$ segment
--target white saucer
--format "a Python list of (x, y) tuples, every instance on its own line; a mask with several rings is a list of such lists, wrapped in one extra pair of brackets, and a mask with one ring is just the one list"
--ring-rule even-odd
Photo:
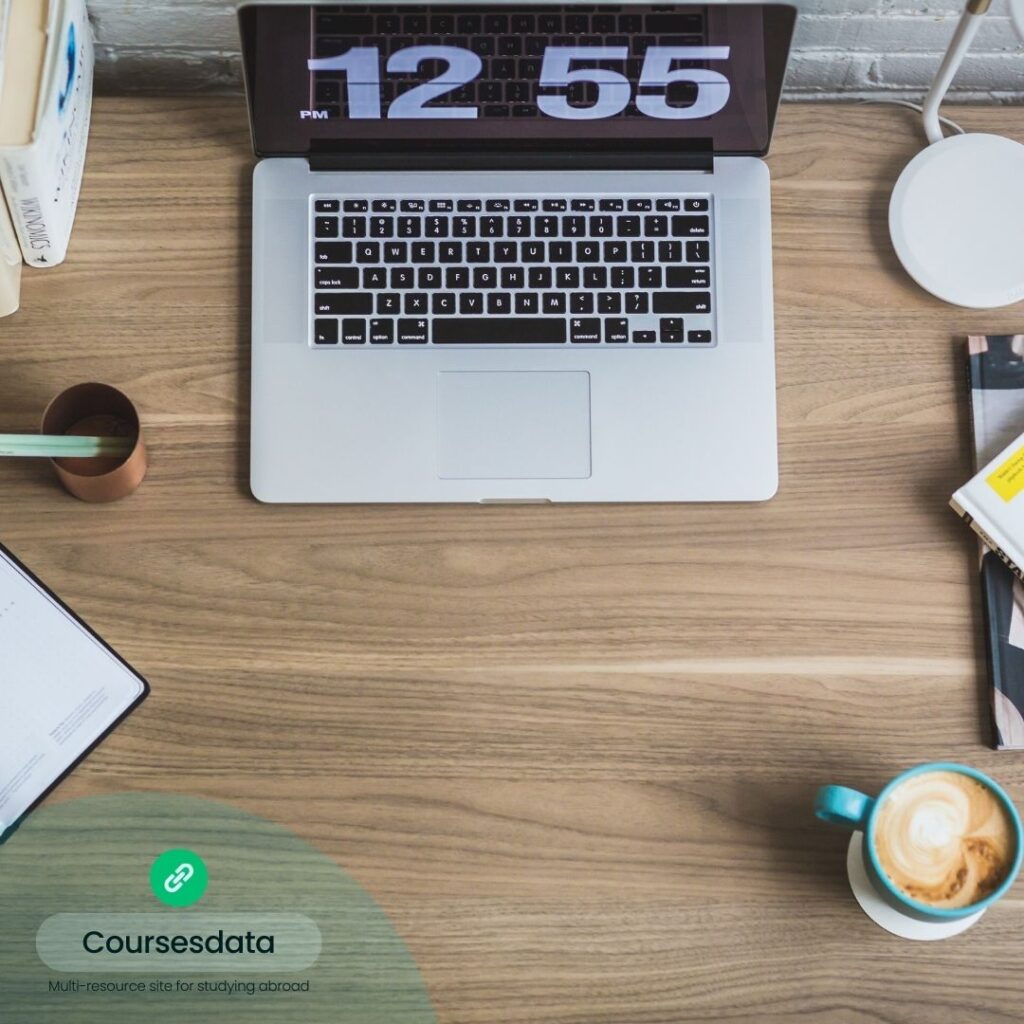
[(894, 909), (880, 897), (868, 877), (863, 860), (863, 833), (857, 830), (851, 837), (847, 857), (847, 869), (851, 889), (862, 910), (877, 924), (887, 931), (902, 938), (924, 941), (944, 939), (964, 932), (979, 920), (984, 914), (984, 910), (964, 918), (948, 922), (924, 922), (907, 916)]

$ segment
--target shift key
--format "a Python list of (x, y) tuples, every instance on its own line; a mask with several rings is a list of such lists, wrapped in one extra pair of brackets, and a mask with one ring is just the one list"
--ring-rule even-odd
[(711, 297), (709, 292), (662, 291), (653, 293), (653, 313), (658, 314), (667, 314), (674, 313), (687, 314), (708, 313), (711, 309)]
[(317, 293), (315, 300), (315, 312), (319, 315), (372, 315), (372, 294), (352, 292), (350, 293)]

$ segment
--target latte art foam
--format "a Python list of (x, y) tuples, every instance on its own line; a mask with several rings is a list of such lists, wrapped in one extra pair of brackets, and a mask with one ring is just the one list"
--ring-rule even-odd
[(874, 827), (874, 845), (880, 865), (891, 882), (908, 897), (935, 907), (959, 908), (979, 902), (997, 888), (1005, 878), (1016, 855), (1012, 824), (1000, 800), (990, 789), (967, 774), (941, 770), (913, 776), (890, 793), (876, 815)]

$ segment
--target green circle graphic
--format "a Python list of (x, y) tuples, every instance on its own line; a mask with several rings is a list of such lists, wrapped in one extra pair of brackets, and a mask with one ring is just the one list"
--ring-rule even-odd
[(197, 903), (204, 895), (208, 882), (208, 873), (205, 863), (195, 852), (185, 849), (172, 849), (166, 851), (156, 858), (150, 870), (150, 885), (156, 898), (169, 906), (184, 907)]

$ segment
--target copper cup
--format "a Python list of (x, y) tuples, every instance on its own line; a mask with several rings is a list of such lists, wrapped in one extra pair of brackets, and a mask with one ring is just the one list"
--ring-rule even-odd
[(114, 387), (99, 383), (82, 383), (67, 389), (52, 400), (43, 414), (41, 429), (43, 434), (124, 437), (135, 438), (131, 453), (124, 457), (59, 458), (50, 460), (61, 483), (70, 494), (86, 502), (97, 503), (111, 502), (131, 494), (143, 480), (147, 467), (146, 452), (137, 411), (128, 398)]

